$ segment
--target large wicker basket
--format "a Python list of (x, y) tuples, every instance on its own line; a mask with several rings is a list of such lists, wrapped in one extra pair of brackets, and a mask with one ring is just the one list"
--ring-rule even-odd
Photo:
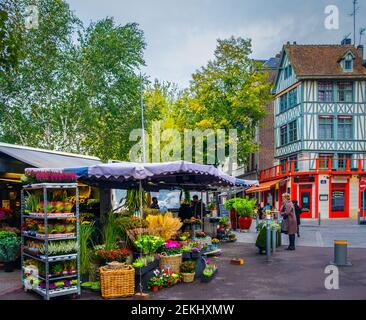
[(176, 255), (172, 255), (170, 256), (165, 253), (162, 253), (160, 256), (160, 269), (165, 269), (165, 270), (169, 268), (173, 273), (179, 273), (180, 271), (180, 266), (182, 262), (182, 255), (180, 254)]
[(195, 274), (196, 273), (182, 273), (183, 282), (186, 283), (190, 283), (194, 282)]
[(112, 298), (132, 296), (135, 292), (135, 271), (133, 267), (127, 264), (124, 268), (120, 269), (111, 269), (107, 267), (100, 267), (100, 279), (102, 298)]

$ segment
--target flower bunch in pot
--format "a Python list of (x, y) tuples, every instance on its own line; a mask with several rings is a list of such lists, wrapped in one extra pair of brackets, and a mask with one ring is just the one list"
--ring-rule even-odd
[(162, 281), (161, 277), (157, 276), (151, 277), (148, 283), (148, 288), (153, 292), (157, 292), (162, 286)]
[(162, 238), (158, 236), (148, 235), (140, 235), (135, 242), (135, 246), (139, 249), (140, 249), (143, 254), (152, 254), (157, 252), (165, 243), (165, 242)]
[(225, 230), (225, 229), (229, 228), (230, 224), (230, 220), (229, 216), (224, 216), (220, 218), (219, 222), (219, 226), (221, 230)]
[(182, 279), (184, 283), (190, 283), (194, 281), (195, 274), (196, 264), (193, 260), (187, 260), (189, 261), (184, 261), (180, 266), (180, 271), (182, 275)]
[(170, 256), (175, 255), (180, 255), (181, 253), (182, 244), (179, 242), (171, 240), (166, 240), (164, 246), (159, 250), (163, 253), (165, 253)]

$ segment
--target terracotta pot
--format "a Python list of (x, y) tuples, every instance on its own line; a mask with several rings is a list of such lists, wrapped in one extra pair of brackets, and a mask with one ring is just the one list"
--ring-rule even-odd
[(239, 226), (241, 230), (249, 230), (251, 226), (252, 222), (252, 218), (244, 217), (239, 217)]
[(158, 292), (159, 288), (158, 286), (152, 286), (151, 289), (152, 292)]

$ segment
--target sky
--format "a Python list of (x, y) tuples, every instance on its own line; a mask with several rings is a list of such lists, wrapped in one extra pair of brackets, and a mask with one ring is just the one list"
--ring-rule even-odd
[[(353, 18), (349, 15), (353, 10), (353, 0), (128, 0), (66, 0), (74, 12), (86, 25), (106, 17), (114, 17), (116, 23), (123, 25), (130, 22), (136, 22), (144, 32), (147, 45), (144, 57), (146, 62), (145, 73), (153, 80), (168, 81), (176, 83), (181, 88), (188, 86), (192, 73), (212, 59), (218, 37), (222, 39), (232, 36), (252, 39), (253, 52), (252, 57), (258, 59), (268, 59), (280, 51), (283, 45), (288, 41), (300, 44), (339, 44), (346, 34), (353, 32)], [(330, 30), (324, 27), (324, 23), (327, 16), (324, 9), (329, 5), (335, 5), (339, 10), (339, 28)], [(366, 26), (366, 0), (358, 0), (357, 29), (357, 44), (359, 44), (359, 29)], [(366, 31), (361, 43), (366, 44)]]

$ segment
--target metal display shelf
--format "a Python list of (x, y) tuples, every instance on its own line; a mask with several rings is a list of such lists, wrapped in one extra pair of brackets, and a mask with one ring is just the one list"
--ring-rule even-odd
[[(63, 219), (74, 218), (76, 217), (75, 213), (51, 213), (49, 214), (48, 215), (48, 219)], [(26, 218), (40, 219), (44, 219), (44, 213), (25, 213), (24, 216)]]
[(69, 288), (55, 289), (48, 290), (39, 288), (33, 288), (32, 290), (37, 293), (44, 297), (46, 299), (52, 298), (54, 297), (72, 294), (80, 294), (80, 287), (79, 285), (77, 286), (73, 286)]
[[(39, 261), (45, 265), (45, 271), (43, 275), (37, 277), (45, 283), (45, 288), (37, 287), (29, 289), (41, 295), (44, 299), (48, 300), (54, 297), (73, 294), (81, 295), (80, 278), (80, 255), (79, 250), (75, 253), (54, 256), (48, 255), (48, 245), (50, 241), (67, 240), (77, 240), (77, 248), (79, 248), (80, 242), (79, 199), (79, 193), (77, 183), (38, 183), (23, 187), (21, 194), (21, 224), (25, 225), (25, 218), (34, 218), (44, 222), (45, 232), (44, 236), (31, 235), (23, 231), (21, 237), (22, 250), (21, 259), (23, 270), (21, 278), (24, 287), (26, 290), (26, 279), (24, 270), (24, 258), (30, 258)], [(53, 189), (74, 189), (76, 197), (75, 208), (75, 212), (63, 214), (47, 213), (47, 209), (48, 193)], [(53, 219), (61, 219), (64, 218), (76, 218), (76, 231), (73, 235), (56, 237), (48, 232), (48, 220)], [(25, 213), (25, 190), (30, 193), (34, 190), (42, 191), (43, 197), (44, 213)], [(76, 260), (76, 274), (54, 277), (50, 272), (50, 263), (67, 261), (70, 260)], [(44, 242), (45, 254), (33, 254), (26, 250), (24, 241), (28, 238)], [(50, 283), (54, 281), (65, 279), (71, 279), (77, 278), (77, 284), (70, 287), (59, 288), (55, 289), (50, 289)]]
[(23, 251), (24, 256), (26, 256), (30, 258), (32, 258), (39, 261), (46, 262), (47, 260), (50, 262), (58, 262), (63, 261), (74, 260), (78, 258), (78, 254), (77, 253), (73, 254), (60, 255), (56, 256), (38, 255), (29, 253), (30, 252)]

